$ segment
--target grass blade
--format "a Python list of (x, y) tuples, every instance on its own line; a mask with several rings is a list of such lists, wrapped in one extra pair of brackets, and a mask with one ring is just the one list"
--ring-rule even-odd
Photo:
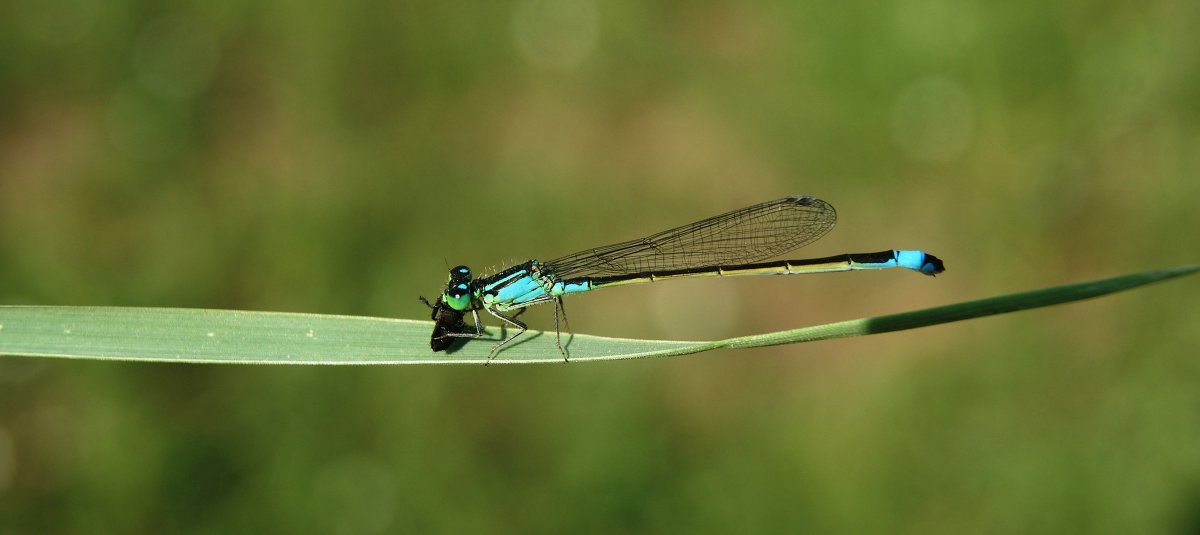
[[(131, 361), (280, 364), (445, 364), (482, 363), (501, 332), (497, 327), (487, 330), (492, 339), (464, 343), (449, 353), (432, 353), (428, 347), (431, 322), (351, 316), (194, 309), (104, 307), (0, 306), (0, 355)], [(1079, 283), (896, 314), (709, 342), (692, 342), (624, 339), (577, 335), (568, 338), (572, 361), (607, 360), (684, 355), (720, 348), (750, 348), (892, 332), (1071, 302), (1114, 293), (1200, 271), (1197, 264)], [(552, 334), (532, 330), (498, 356), (494, 363), (562, 362)]]

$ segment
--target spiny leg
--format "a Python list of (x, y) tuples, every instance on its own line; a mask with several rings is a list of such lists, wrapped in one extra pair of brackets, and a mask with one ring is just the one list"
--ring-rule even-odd
[(493, 360), (500, 349), (511, 342), (527, 330), (527, 325), (515, 318), (521, 313), (519, 311), (511, 316), (506, 316), (491, 307), (485, 307), (485, 310), (494, 316), (518, 328), (520, 330), (493, 347), (485, 363), (485, 367)]
[(435, 339), (454, 338), (478, 338), (484, 335), (484, 324), (480, 323), (479, 318), (479, 312), (474, 310), (469, 312), (475, 319), (475, 332), (443, 332), (441, 337), (439, 336)]
[(569, 357), (567, 352), (561, 342), (561, 331), (559, 323), (560, 311), (561, 311), (562, 324), (566, 325), (568, 332), (570, 332), (569, 324), (561, 296), (555, 296), (555, 317), (556, 339), (556, 343), (561, 353), (564, 357), (564, 362), (569, 362)]
[(561, 296), (557, 297), (558, 306), (562, 313), (563, 322), (567, 329), (570, 334), (571, 331), (568, 319), (565, 310), (565, 305), (563, 300)]
[(419, 296), (419, 301), (423, 303), (431, 309), (431, 319), (436, 319), (438, 309), (435, 305), (431, 304), (427, 299), (422, 296)]
[(476, 309), (472, 309), (471, 311), (474, 321), (475, 333), (445, 333), (441, 338), (449, 337), (454, 338), (478, 338), (484, 336), (484, 331), (478, 314)]

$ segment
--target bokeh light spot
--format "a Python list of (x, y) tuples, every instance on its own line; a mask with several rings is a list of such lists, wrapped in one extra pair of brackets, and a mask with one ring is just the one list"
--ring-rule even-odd
[(522, 0), (514, 13), (512, 26), (517, 47), (523, 57), (534, 66), (563, 69), (575, 67), (595, 49), (597, 37), (597, 21), (595, 5), (589, 0)]
[(961, 54), (978, 40), (980, 16), (972, 4), (950, 0), (910, 0), (896, 4), (895, 21), (897, 34), (901, 42), (910, 50), (923, 56), (936, 57), (946, 57)]

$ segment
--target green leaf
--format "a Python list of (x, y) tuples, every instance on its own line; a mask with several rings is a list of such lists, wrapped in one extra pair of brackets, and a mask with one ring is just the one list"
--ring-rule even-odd
[[(164, 362), (289, 364), (454, 364), (484, 362), (501, 333), (499, 328), (488, 328), (489, 339), (468, 341), (449, 353), (433, 353), (428, 346), (432, 323), (428, 321), (308, 314), (192, 309), (101, 307), (0, 306), (0, 355)], [(1001, 296), (910, 312), (709, 342), (639, 340), (563, 334), (573, 362), (685, 355), (719, 348), (748, 348), (892, 332), (1092, 298), (1200, 271), (1197, 264)], [(495, 363), (562, 362), (553, 333), (530, 331), (497, 355)]]

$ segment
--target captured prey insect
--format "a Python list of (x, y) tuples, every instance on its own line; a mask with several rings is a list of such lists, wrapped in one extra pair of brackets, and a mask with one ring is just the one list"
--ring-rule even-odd
[[(837, 221), (836, 211), (829, 203), (811, 196), (795, 195), (743, 208), (635, 240), (589, 249), (545, 262), (531, 260), (483, 278), (473, 278), (467, 266), (452, 267), (445, 291), (432, 304), (423, 297), (419, 299), (431, 308), (435, 324), (430, 347), (435, 351), (447, 349), (455, 339), (483, 337), (484, 333), (477, 311), (483, 310), (518, 329), (491, 349), (488, 360), (528, 329), (517, 317), (530, 305), (554, 302), (556, 341), (565, 360), (568, 354), (562, 345), (558, 318), (567, 321), (561, 296), (614, 286), (700, 276), (783, 275), (904, 267), (931, 276), (945, 271), (941, 260), (920, 250), (891, 250), (868, 253), (853, 253), (813, 259), (762, 261), (812, 243), (830, 231)], [(466, 312), (472, 313), (473, 328), (464, 321)]]

